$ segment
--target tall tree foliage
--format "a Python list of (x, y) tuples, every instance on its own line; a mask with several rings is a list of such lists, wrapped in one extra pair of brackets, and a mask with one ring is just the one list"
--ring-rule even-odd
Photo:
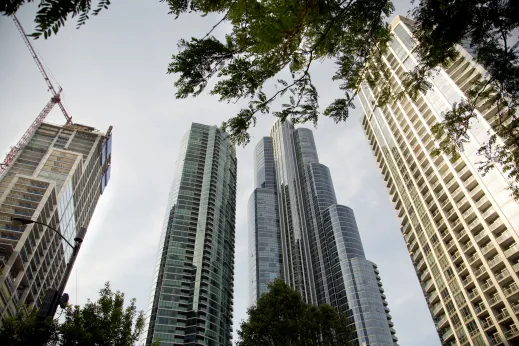
[(95, 345), (102, 346), (106, 345), (129, 346), (133, 345), (137, 342), (144, 327), (144, 321), (143, 312), (137, 312), (134, 298), (126, 308), (124, 294), (119, 291), (113, 293), (108, 282), (104, 288), (100, 290), (100, 298), (94, 302), (89, 300), (83, 307), (77, 306), (68, 306), (65, 311), (65, 317), (63, 323), (57, 320), (38, 323), (36, 317), (37, 312), (34, 308), (30, 310), (20, 309), (17, 315), (6, 319), (0, 329), (0, 344), (12, 346), (25, 345)]
[(519, 124), (518, 114), (519, 80), (519, 44), (518, 40), (519, 24), (519, 2), (510, 0), (454, 0), (448, 1), (422, 0), (411, 13), (417, 22), (415, 35), (420, 43), (417, 47), (417, 52), (421, 58), (421, 68), (429, 68), (441, 65), (446, 66), (453, 62), (459, 55), (455, 45), (465, 41), (474, 53), (475, 60), (484, 67), (489, 75), (479, 75), (463, 100), (454, 106), (452, 110), (444, 114), (444, 120), (433, 127), (433, 132), (439, 144), (436, 154), (443, 152), (457, 159), (469, 137), (468, 131), (477, 118), (477, 112), (495, 114), (496, 118), (492, 120), (493, 129), (488, 140), (482, 144), (478, 151), (481, 156), (480, 169), (484, 175), (497, 165), (501, 166), (512, 182), (510, 187), (515, 198), (519, 200), (519, 189), (517, 183), (519, 176), (518, 128)]
[[(53, 33), (56, 34), (61, 27), (64, 26), (68, 16), (77, 17), (77, 28), (83, 26), (89, 18), (90, 15), (97, 16), (103, 9), (107, 9), (110, 4), (110, 0), (97, 0), (97, 4), (93, 10), (91, 0), (40, 0), (37, 13), (35, 18), (36, 30), (32, 35), (34, 38), (38, 38), (42, 35), (46, 38), (50, 37)], [(26, 3), (33, 2), (33, 0), (7, 0), (0, 3), (0, 12), (6, 15), (14, 15), (20, 7)]]
[[(241, 110), (223, 126), (237, 144), (245, 144), (249, 142), (248, 128), (255, 124), (257, 113), (269, 113), (272, 102), (280, 96), (284, 101), (281, 108), (272, 113), (282, 119), (290, 118), (294, 123), (310, 121), (316, 123), (319, 115), (318, 93), (312, 81), (310, 70), (311, 65), (317, 61), (329, 58), (336, 60), (338, 69), (333, 79), (339, 81), (345, 97), (335, 100), (323, 113), (338, 122), (347, 119), (350, 108), (354, 107), (353, 100), (370, 55), (383, 53), (390, 36), (387, 18), (394, 9), (390, 0), (283, 0), (261, 1), (239, 0), (166, 0), (171, 14), (178, 16), (186, 12), (219, 13), (223, 17), (204, 38), (183, 39), (179, 43), (179, 52), (174, 56), (167, 72), (178, 74), (176, 97), (181, 98), (199, 95), (206, 87), (211, 78), (218, 77), (218, 81), (210, 92), (218, 97), (220, 101), (233, 102), (242, 99), (249, 99), (248, 107)], [(66, 13), (76, 14), (91, 6), (91, 0), (44, 1), (36, 18), (36, 34), (52, 34), (47, 28), (59, 28), (66, 18)], [(211, 32), (224, 22), (232, 28), (223, 41), (217, 40)], [(12, 0), (12, 5), (0, 9), (5, 14), (13, 13), (25, 0)], [(269, 80), (274, 81), (277, 91), (271, 94), (264, 93), (263, 86)], [(288, 69), (292, 75), (290, 80), (279, 79), (277, 74), (284, 69)], [(41, 13), (47, 8), (49, 13)]]
[[(444, 115), (445, 120), (434, 127), (434, 132), (439, 144), (437, 154), (444, 152), (457, 157), (468, 137), (468, 131), (476, 116), (476, 110), (483, 111), (485, 107), (498, 107), (498, 119), (493, 124), (495, 132), (479, 151), (482, 156), (481, 170), (485, 173), (499, 164), (514, 182), (519, 179), (519, 155), (517, 151), (517, 98), (519, 94), (519, 69), (518, 46), (519, 2), (514, 0), (418, 0), (409, 14), (416, 22), (414, 35), (420, 43), (415, 50), (420, 62), (414, 71), (406, 74), (402, 89), (394, 90), (388, 80), (388, 73), (381, 61), (387, 42), (391, 39), (386, 20), (394, 9), (390, 0), (162, 0), (176, 17), (187, 12), (197, 12), (203, 15), (214, 13), (221, 14), (221, 19), (204, 38), (182, 39), (167, 71), (178, 75), (176, 97), (181, 98), (198, 95), (205, 90), (212, 77), (218, 80), (210, 92), (226, 103), (247, 98), (249, 105), (222, 125), (236, 143), (245, 144), (249, 142), (248, 128), (255, 125), (257, 114), (271, 113), (282, 119), (290, 119), (296, 123), (311, 121), (315, 123), (320, 115), (318, 92), (312, 82), (310, 69), (313, 62), (332, 58), (338, 66), (333, 79), (339, 81), (345, 96), (332, 102), (322, 113), (338, 121), (347, 120), (350, 109), (354, 107), (353, 99), (363, 78), (373, 87), (377, 86), (377, 106), (399, 98), (406, 93), (413, 97), (430, 87), (430, 75), (435, 68), (450, 64), (459, 55), (455, 45), (469, 40), (478, 62), (490, 73), (482, 77), (468, 93), (465, 99)], [(36, 18), (36, 38), (43, 34), (46, 38), (60, 29), (69, 15), (79, 16), (78, 27), (84, 24), (89, 14), (96, 15), (110, 4), (109, 0), (98, 0), (94, 6), (91, 0), (41, 0)], [(15, 13), (20, 6), (33, 0), (10, 0), (0, 4), (0, 12), (9, 15)], [(215, 27), (224, 23), (231, 27), (224, 40), (220, 41), (211, 34)], [(271, 80), (277, 89), (268, 95), (262, 87)], [(279, 97), (284, 101), (280, 109), (271, 110), (272, 102)], [(280, 79), (278, 73), (286, 68), (291, 74), (291, 80)], [(515, 198), (519, 198), (519, 190), (513, 182), (512, 187)], [(372, 67), (368, 74), (367, 65)]]
[(303, 301), (299, 292), (289, 287), (281, 279), (277, 279), (269, 285), (269, 291), (258, 299), (257, 305), (248, 309), (248, 320), (243, 322), (238, 333), (238, 346), (275, 346), (279, 345), (296, 346), (310, 345), (321, 346), (349, 346), (350, 333), (345, 316), (338, 314), (330, 305), (322, 305), (318, 307), (308, 304)]
[(24, 346), (28, 345), (41, 346), (47, 343), (54, 345), (58, 342), (59, 338), (57, 322), (50, 320), (44, 321), (40, 323), (37, 320), (37, 314), (39, 312), (35, 309), (30, 309), (20, 308), (16, 315), (6, 318), (0, 327), (0, 345), (7, 346)]
[[(193, 6), (201, 12), (223, 12), (223, 20), (233, 27), (222, 43), (209, 33), (203, 39), (180, 40), (179, 53), (174, 56), (167, 72), (179, 74), (176, 84), (178, 98), (198, 95), (205, 89), (210, 79), (217, 76), (218, 80), (210, 92), (218, 96), (220, 101), (234, 102), (241, 99), (248, 99), (250, 104), (222, 126), (238, 144), (246, 144), (250, 140), (246, 129), (255, 124), (257, 114), (271, 112), (270, 107), (275, 98), (282, 97), (285, 102), (279, 110), (274, 110), (272, 114), (283, 120), (288, 119), (295, 123), (310, 122), (316, 123), (319, 115), (318, 92), (313, 83), (310, 72), (311, 65), (317, 61), (329, 58), (336, 60), (337, 70), (333, 79), (339, 81), (345, 97), (335, 100), (323, 113), (338, 122), (347, 119), (349, 108), (353, 108), (354, 95), (363, 77), (368, 59), (374, 55), (381, 57), (390, 38), (390, 31), (386, 20), (393, 10), (392, 2), (385, 0), (341, 0), (337, 1), (315, 0), (251, 1), (245, 0), (184, 2), (171, 0), (169, 4), (173, 13), (178, 14)], [(277, 91), (269, 94), (263, 91), (263, 86), (269, 79), (273, 81)], [(276, 78), (279, 72), (287, 68), (291, 74), (290, 81)]]

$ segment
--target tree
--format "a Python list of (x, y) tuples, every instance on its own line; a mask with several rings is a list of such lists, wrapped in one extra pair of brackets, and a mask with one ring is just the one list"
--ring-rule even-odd
[[(183, 39), (179, 43), (179, 52), (173, 56), (167, 72), (178, 74), (176, 97), (181, 98), (198, 95), (205, 90), (211, 78), (217, 78), (217, 82), (210, 92), (222, 101), (235, 102), (241, 99), (248, 99), (248, 106), (222, 125), (236, 144), (247, 144), (250, 138), (247, 130), (255, 124), (257, 114), (271, 113), (282, 120), (289, 119), (295, 123), (316, 122), (321, 114), (318, 101), (318, 92), (312, 82), (310, 68), (315, 61), (332, 58), (338, 66), (333, 79), (339, 82), (344, 96), (333, 101), (322, 113), (338, 122), (346, 120), (361, 82), (365, 81), (372, 87), (378, 87), (378, 107), (407, 95), (414, 97), (431, 86), (431, 78), (436, 68), (450, 64), (458, 55), (456, 45), (469, 40), (477, 62), (489, 72), (489, 76), (483, 76), (467, 94), (465, 99), (444, 115), (445, 120), (433, 127), (439, 147), (435, 154), (443, 152), (457, 157), (468, 137), (468, 131), (476, 115), (475, 111), (496, 106), (498, 120), (493, 125), (496, 133), (478, 150), (483, 159), (480, 169), (484, 174), (499, 164), (515, 183), (519, 178), (517, 99), (519, 94), (519, 63), (517, 33), (519, 22), (519, 2), (512, 0), (420, 0), (409, 13), (416, 23), (414, 36), (421, 43), (414, 48), (420, 62), (414, 70), (405, 74), (402, 89), (395, 90), (389, 81), (388, 72), (381, 60), (391, 36), (386, 21), (394, 9), (390, 0), (277, 0), (261, 1), (239, 0), (160, 0), (166, 2), (175, 17), (187, 12), (223, 14), (221, 20), (202, 38)], [(42, 34), (47, 38), (64, 24), (68, 15), (79, 16), (78, 27), (84, 24), (90, 13), (96, 15), (109, 4), (109, 0), (98, 0), (96, 10), (92, 10), (91, 0), (42, 0), (36, 18), (36, 38)], [(11, 0), (0, 5), (0, 11), (7, 15), (13, 14), (27, 0)], [(230, 29), (223, 42), (212, 36), (213, 29), (223, 23), (229, 25)], [(273, 82), (278, 91), (268, 95), (262, 88), (268, 82)], [(280, 109), (271, 111), (272, 103), (279, 98), (285, 100)], [(291, 80), (280, 79), (278, 75), (282, 71), (290, 71)], [(513, 195), (519, 199), (519, 188), (512, 182)]]
[(422, 59), (421, 66), (428, 68), (452, 63), (459, 55), (454, 46), (464, 40), (470, 43), (470, 47), (474, 52), (475, 60), (487, 70), (488, 76), (479, 75), (467, 93), (466, 98), (454, 106), (452, 110), (444, 114), (444, 120), (433, 127), (433, 132), (439, 144), (435, 154), (443, 152), (457, 159), (465, 144), (469, 139), (468, 131), (477, 118), (476, 110), (483, 114), (488, 111), (497, 117), (492, 124), (494, 131), (478, 150), (478, 154), (483, 157), (479, 169), (484, 175), (497, 166), (501, 166), (512, 182), (510, 188), (515, 199), (519, 199), (519, 169), (518, 134), (519, 122), (517, 109), (519, 93), (519, 57), (517, 35), (519, 24), (519, 2), (510, 0), (457, 0), (445, 2), (423, 0), (413, 11), (413, 16), (417, 21), (415, 36), (421, 42), (416, 51)]
[(100, 290), (100, 298), (95, 302), (88, 301), (84, 307), (76, 306), (68, 306), (65, 311), (65, 320), (61, 323), (57, 320), (44, 322), (43, 324), (37, 322), (36, 317), (37, 312), (34, 308), (25, 313), (25, 309), (19, 309), (18, 314), (7, 319), (0, 328), (0, 345), (20, 345), (96, 345), (101, 346), (106, 345), (129, 346), (133, 345), (137, 342), (144, 327), (144, 319), (143, 312), (137, 312), (135, 298), (131, 300), (129, 306), (124, 307), (124, 294), (119, 291), (113, 293), (107, 281), (104, 288)]
[(281, 279), (277, 279), (269, 285), (269, 291), (261, 296), (258, 300), (257, 305), (248, 309), (249, 319), (241, 323), (241, 328), (238, 332), (238, 346), (276, 346), (280, 345), (287, 346), (319, 345), (326, 346), (335, 346), (350, 345), (349, 341), (350, 333), (345, 316), (339, 314), (329, 305), (316, 306), (308, 304), (303, 301), (299, 292), (289, 287)]
[[(56, 34), (61, 27), (64, 26), (69, 15), (74, 17), (78, 16), (77, 24), (76, 28), (83, 26), (89, 18), (89, 15), (97, 16), (103, 9), (107, 9), (110, 4), (110, 0), (99, 0), (95, 9), (92, 10), (92, 0), (66, 0), (62, 1), (50, 0), (41, 0), (39, 3), (39, 9), (35, 17), (36, 31), (31, 35), (35, 38), (39, 38), (43, 34), (44, 38), (50, 37), (52, 33)], [(8, 0), (0, 3), (0, 12), (8, 16), (15, 14), (19, 8), (26, 3), (34, 1), (32, 0)]]
[(59, 338), (58, 331), (58, 327), (56, 322), (49, 319), (40, 323), (37, 320), (37, 309), (32, 309), (20, 308), (18, 312), (15, 316), (11, 316), (5, 319), (0, 327), (0, 344), (4, 346), (19, 346), (32, 345), (36, 346), (43, 345), (48, 342), (51, 344), (55, 344)]

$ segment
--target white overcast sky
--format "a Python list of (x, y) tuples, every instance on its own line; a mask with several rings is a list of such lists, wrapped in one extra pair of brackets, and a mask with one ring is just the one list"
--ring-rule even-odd
[[(110, 281), (113, 288), (125, 292), (128, 298), (135, 297), (139, 309), (146, 309), (165, 208), (181, 138), (192, 122), (219, 125), (238, 111), (244, 105), (220, 103), (207, 92), (195, 99), (175, 100), (174, 75), (166, 75), (167, 66), (180, 38), (201, 37), (218, 21), (219, 17), (186, 15), (174, 20), (165, 3), (157, 1), (115, 0), (107, 11), (96, 17), (92, 17), (83, 28), (75, 31), (75, 20), (70, 20), (57, 36), (32, 42), (64, 90), (63, 103), (75, 122), (90, 125), (104, 131), (113, 124), (112, 179), (100, 199), (67, 289), (73, 303), (83, 304), (87, 298), (96, 299), (104, 282)], [(356, 109), (346, 123), (337, 124), (322, 118), (314, 132), (320, 160), (330, 168), (339, 203), (353, 207), (367, 257), (378, 264), (400, 344), (428, 346), (440, 344), (429, 312), (380, 174), (360, 125), (361, 110)], [(20, 138), (50, 98), (46, 85), (11, 19), (0, 16), (0, 155), (5, 154)], [(253, 147), (262, 136), (267, 136), (275, 118), (261, 115), (257, 125), (252, 131), (253, 139), (249, 146), (237, 149), (238, 170), (234, 318), (234, 332), (239, 328), (239, 322), (245, 318), (248, 301), (247, 232), (246, 204), (253, 189)], [(311, 70), (323, 107), (340, 94), (336, 84), (330, 81), (335, 67), (332, 62), (322, 62)], [(31, 33), (36, 6), (31, 3), (21, 9), (17, 15), (27, 31)], [(64, 119), (57, 106), (46, 120), (63, 125)], [(394, 14), (405, 14), (410, 6), (408, 2), (400, 0)], [(221, 27), (216, 33), (220, 37), (227, 28)]]

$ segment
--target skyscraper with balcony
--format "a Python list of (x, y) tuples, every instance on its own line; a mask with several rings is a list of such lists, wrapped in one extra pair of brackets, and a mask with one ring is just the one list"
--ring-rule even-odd
[[(459, 102), (477, 79), (488, 76), (487, 72), (474, 61), (468, 43), (457, 47), (460, 56), (448, 66), (439, 70), (432, 79), (432, 88), (425, 93), (420, 93), (414, 102), (408, 97), (381, 107), (374, 107), (378, 90), (363, 82), (359, 96), (364, 112), (362, 124), (387, 187), (401, 224), (401, 229), (433, 318), (444, 345), (515, 345), (519, 343), (519, 280), (517, 274), (519, 270), (519, 236), (519, 205), (510, 195), (507, 179), (499, 166), (484, 176), (479, 173), (477, 149), (490, 137), (497, 109), (483, 105), (477, 109), (477, 121), (472, 122), (468, 142), (458, 160), (454, 161), (445, 155), (436, 156), (430, 155), (435, 146), (431, 127), (442, 119), (442, 113), (451, 109), (454, 102)], [(396, 91), (400, 86), (404, 73), (413, 69), (418, 60), (412, 51), (416, 44), (412, 36), (412, 21), (398, 16), (391, 25), (394, 36), (383, 61), (391, 72), (391, 82)]]
[(71, 244), (80, 228), (88, 226), (98, 200), (110, 178), (111, 146), (111, 127), (107, 133), (102, 133), (91, 127), (80, 125), (72, 125), (58, 126), (42, 123), (24, 147), (18, 152), (10, 166), (5, 170), (0, 178), (0, 319), (15, 314), (18, 304), (39, 306), (48, 288), (58, 288), (64, 276), (65, 269), (73, 250), (53, 231), (39, 224), (17, 225), (10, 221), (12, 217), (30, 219), (56, 228)]
[(337, 203), (329, 169), (319, 162), (312, 131), (304, 128), (295, 129), (289, 121), (275, 123), (271, 131), (271, 136), (263, 138), (255, 148), (256, 187), (249, 201), (249, 237), (250, 291), (251, 303), (255, 303), (261, 294), (267, 291), (267, 284), (278, 276), (292, 287), (298, 289), (306, 302), (313, 304), (329, 304), (347, 316), (353, 331), (352, 338), (354, 345), (395, 345), (397, 340), (378, 271), (377, 266), (366, 259), (352, 209)]
[(236, 184), (237, 162), (234, 146), (227, 140), (227, 135), (216, 127), (193, 123), (190, 130), (183, 136), (175, 173), (169, 196), (161, 237), (149, 306), (146, 316), (146, 327), (142, 342), (149, 346), (155, 341), (160, 341), (160, 345), (231, 345), (233, 309), (235, 219), (236, 207)]

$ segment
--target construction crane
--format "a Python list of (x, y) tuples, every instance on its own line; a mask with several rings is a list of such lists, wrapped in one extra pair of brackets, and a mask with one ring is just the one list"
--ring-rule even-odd
[(14, 14), (12, 17), (15, 24), (23, 39), (47, 84), (48, 88), (52, 92), (52, 97), (16, 145), (17, 146), (12, 147), (10, 151), (6, 156), (3, 163), (0, 163), (0, 176), (1, 176), (14, 159), (18, 152), (23, 149), (40, 125), (56, 104), (58, 105), (66, 119), (66, 124), (72, 124), (72, 118), (68, 114), (61, 101), (61, 95), (62, 89), (61, 87), (56, 91), (43, 65), (37, 55), (21, 24)]

